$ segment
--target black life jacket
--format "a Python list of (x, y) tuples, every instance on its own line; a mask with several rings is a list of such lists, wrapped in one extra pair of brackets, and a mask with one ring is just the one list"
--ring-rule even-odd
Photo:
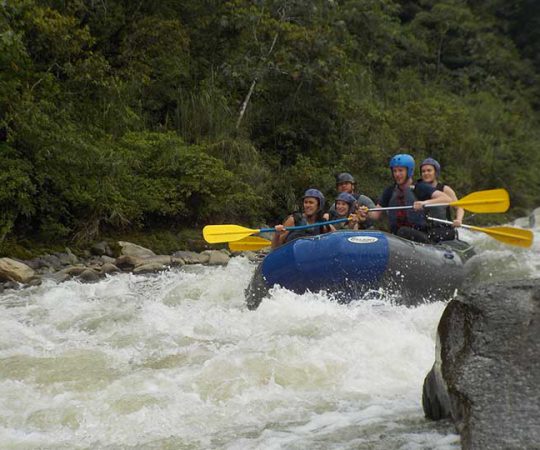
[[(440, 207), (434, 207), (426, 209), (426, 215), (435, 218), (445, 220), (452, 221), (451, 207), (447, 206), (442, 206)], [(429, 221), (428, 225), (431, 227), (449, 227), (450, 225), (434, 221)], [(444, 192), (444, 187), (447, 186), (443, 183), (438, 182), (434, 189), (439, 191)]]
[[(396, 233), (399, 228), (404, 227), (409, 227), (423, 231), (427, 226), (424, 213), (415, 211), (414, 209), (406, 209), (402, 210), (391, 210), (387, 211), (388, 216), (392, 233)], [(388, 207), (405, 206), (411, 206), (418, 200), (413, 187), (409, 187), (403, 191), (396, 184), (393, 189), (392, 194), (388, 203)]]
[[(286, 237), (285, 242), (289, 242), (295, 239), (302, 237), (306, 237), (319, 235), (330, 231), (329, 227), (325, 225), (325, 226), (314, 227), (302, 230), (294, 230), (288, 233)], [(292, 214), (294, 221), (294, 226), (298, 226), (309, 225), (304, 215), (300, 212), (296, 212)], [(319, 211), (316, 216), (316, 221), (319, 222), (324, 221), (322, 211)]]

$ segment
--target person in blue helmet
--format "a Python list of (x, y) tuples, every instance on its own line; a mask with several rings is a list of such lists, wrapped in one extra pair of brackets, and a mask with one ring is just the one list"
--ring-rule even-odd
[(357, 200), (353, 195), (347, 192), (341, 192), (337, 197), (332, 207), (328, 213), (324, 215), (324, 220), (334, 220), (338, 219), (351, 218), (350, 222), (344, 222), (333, 224), (330, 226), (333, 231), (344, 229), (358, 229), (358, 216), (354, 213), (356, 212)]
[(325, 226), (315, 227), (303, 230), (287, 231), (286, 227), (306, 225), (324, 221), (324, 215), (325, 197), (318, 189), (309, 189), (304, 192), (303, 201), (302, 213), (296, 213), (289, 215), (283, 223), (275, 226), (275, 231), (272, 241), (272, 249), (277, 248), (285, 243), (297, 238), (301, 237), (317, 235), (332, 231), (329, 226)]
[[(456, 228), (461, 226), (464, 215), (464, 208), (455, 208), (455, 219), (452, 219), (451, 207), (446, 207), (438, 207), (430, 208), (427, 212), (428, 216), (453, 222), (452, 226), (434, 221), (428, 221), (428, 234), (431, 241), (440, 241), (456, 239), (457, 235)], [(421, 181), (444, 193), (454, 201), (458, 200), (454, 190), (449, 186), (439, 181), (441, 171), (441, 167), (438, 161), (430, 157), (424, 160), (420, 165), (421, 175)]]
[(427, 243), (431, 242), (428, 233), (427, 221), (424, 212), (424, 207), (430, 204), (449, 203), (453, 200), (446, 194), (423, 182), (413, 185), (413, 178), (415, 166), (414, 158), (408, 154), (397, 154), (391, 158), (389, 165), (392, 173), (394, 184), (386, 189), (379, 200), (378, 207), (385, 207), (413, 206), (413, 209), (391, 210), (387, 211), (391, 232), (406, 239)]
[(349, 229), (352, 230), (365, 229), (371, 224), (366, 224), (369, 222), (367, 212), (357, 209), (358, 203), (357, 199), (352, 194), (345, 192), (341, 192), (337, 197), (332, 207), (328, 213), (324, 215), (324, 220), (333, 220), (347, 218), (351, 219), (347, 222), (343, 222), (330, 225), (331, 230), (333, 231)]

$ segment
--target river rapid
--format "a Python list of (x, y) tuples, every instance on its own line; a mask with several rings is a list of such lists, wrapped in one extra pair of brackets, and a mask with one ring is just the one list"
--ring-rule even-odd
[[(425, 421), (421, 405), (422, 381), (434, 362), (435, 330), (446, 303), (440, 300), (412, 308), (393, 305), (391, 295), (341, 306), (323, 293), (299, 295), (276, 288), (255, 312), (246, 310), (243, 295), (255, 266), (244, 257), (236, 257), (225, 267), (186, 266), (151, 276), (116, 275), (94, 284), (44, 282), (41, 286), (0, 294), (0, 448), (9, 449), (327, 449), (458, 449), (460, 442), (450, 421), (435, 423)], [(506, 246), (481, 233), (462, 233), (463, 239), (475, 241), (478, 254), (470, 262), (472, 278), (482, 280), (540, 277), (540, 231), (535, 225), (535, 245), (529, 250)]]

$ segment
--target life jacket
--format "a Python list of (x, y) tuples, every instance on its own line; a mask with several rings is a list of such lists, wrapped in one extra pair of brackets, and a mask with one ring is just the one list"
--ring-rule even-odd
[[(348, 217), (348, 215), (344, 216), (340, 216), (335, 209), (330, 209), (329, 214), (329, 220), (334, 220), (346, 218)], [(339, 222), (341, 223), (337, 223), (333, 224), (334, 228), (337, 230), (345, 229), (348, 228), (348, 222)]]
[[(442, 206), (440, 207), (434, 207), (426, 209), (426, 214), (427, 216), (439, 219), (452, 221), (451, 208), (448, 206)], [(430, 227), (449, 227), (449, 225), (434, 221), (428, 221)], [(444, 192), (445, 184), (438, 182), (434, 189), (439, 191)]]
[[(289, 232), (285, 239), (285, 242), (289, 242), (295, 239), (302, 237), (316, 236), (317, 235), (323, 234), (329, 231), (328, 226), (320, 226), (318, 227), (314, 227), (302, 230), (296, 230)], [(306, 218), (301, 212), (296, 212), (292, 214), (294, 221), (294, 226), (299, 226), (308, 225)], [(319, 222), (324, 220), (322, 217), (322, 213), (320, 210), (317, 214), (316, 221)]]
[[(427, 227), (425, 216), (422, 211), (418, 212), (413, 209), (405, 209), (401, 210), (387, 210), (391, 231), (395, 234), (400, 227), (408, 227), (419, 230), (425, 231)], [(397, 185), (395, 185), (388, 203), (388, 207), (405, 206), (411, 206), (418, 200), (412, 187), (408, 187), (405, 191), (401, 190)]]

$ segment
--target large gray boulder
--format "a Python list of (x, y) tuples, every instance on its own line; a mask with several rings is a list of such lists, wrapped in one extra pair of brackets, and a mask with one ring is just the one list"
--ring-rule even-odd
[(10, 281), (14, 282), (27, 283), (31, 281), (35, 276), (34, 270), (27, 265), (21, 262), (5, 257), (0, 259), (0, 281)]
[(449, 417), (453, 420), (462, 440), (462, 447), (466, 449), (519, 449), (540, 448), (540, 280), (521, 280), (523, 281), (502, 282), (473, 288), (449, 304), (444, 312), (438, 327), (438, 340), (434, 367), (424, 381), (423, 404), (426, 417), (436, 420)]
[(178, 251), (174, 253), (173, 252), (172, 257), (179, 258), (183, 260), (185, 264), (201, 264), (206, 262), (209, 260), (209, 256), (205, 255), (203, 257), (198, 253), (190, 251)]
[(201, 259), (208, 258), (204, 263), (212, 266), (217, 265), (227, 265), (230, 260), (230, 256), (223, 251), (219, 250), (206, 250), (201, 253)]

